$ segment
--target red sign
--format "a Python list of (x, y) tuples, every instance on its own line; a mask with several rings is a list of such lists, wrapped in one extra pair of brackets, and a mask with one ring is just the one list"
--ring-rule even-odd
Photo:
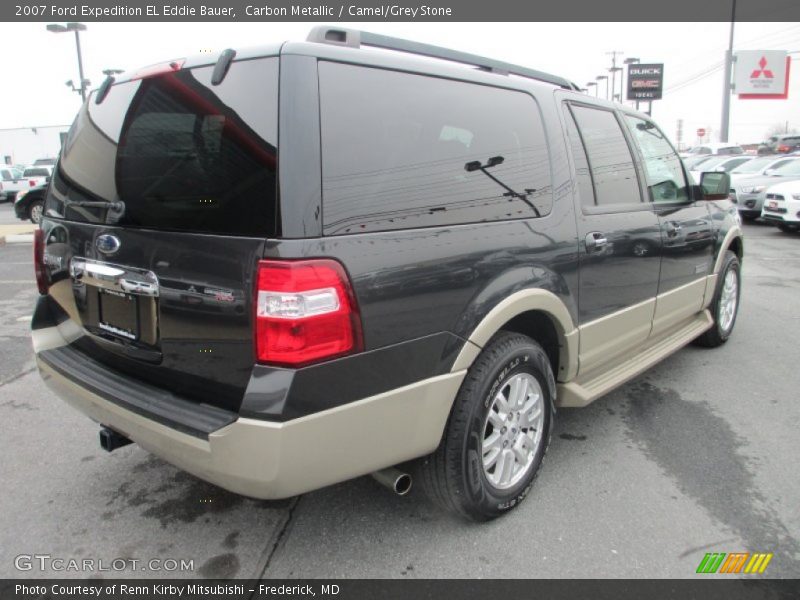
[(701, 138), (705, 136), (706, 134), (706, 130), (703, 128), (698, 128), (696, 134), (697, 132), (697, 137)]
[[(789, 80), (791, 61), (791, 56), (786, 56), (786, 74), (784, 92), (776, 94), (738, 94), (739, 99), (788, 99), (789, 85)], [(774, 74), (771, 70), (765, 69), (766, 65), (766, 62), (762, 57), (763, 65), (759, 62), (760, 70), (754, 70), (751, 74), (752, 79), (758, 78), (763, 75), (766, 78), (773, 78)]]

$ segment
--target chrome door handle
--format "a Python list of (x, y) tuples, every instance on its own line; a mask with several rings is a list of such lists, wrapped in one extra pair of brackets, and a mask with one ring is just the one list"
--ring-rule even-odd
[(676, 235), (680, 232), (682, 228), (680, 224), (673, 222), (667, 222), (666, 227), (666, 231), (668, 235)]
[(599, 232), (592, 232), (587, 234), (585, 240), (587, 251), (594, 251), (600, 249), (608, 244), (608, 240), (605, 235)]

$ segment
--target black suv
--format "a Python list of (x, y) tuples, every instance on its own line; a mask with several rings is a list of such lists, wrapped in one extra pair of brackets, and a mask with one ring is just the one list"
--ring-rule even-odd
[(726, 173), (707, 174), (700, 186), (692, 185), (674, 148), (648, 116), (585, 95), (560, 77), (431, 46), (360, 32), (318, 27), (308, 40), (171, 61), (107, 80), (84, 104), (69, 133), (47, 194), (44, 218), (35, 245), (39, 299), (32, 324), (37, 363), (46, 382), (58, 395), (102, 425), (101, 442), (108, 451), (132, 441), (173, 464), (232, 491), (258, 498), (283, 498), (368, 473), (404, 493), (412, 475), (442, 505), (477, 520), (492, 518), (512, 509), (528, 492), (550, 440), (556, 407), (586, 405), (693, 340), (712, 347), (725, 342), (734, 327), (739, 297), (742, 236)]

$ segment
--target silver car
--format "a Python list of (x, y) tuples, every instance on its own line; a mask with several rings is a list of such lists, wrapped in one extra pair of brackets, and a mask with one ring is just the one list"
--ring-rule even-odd
[(764, 175), (743, 178), (732, 184), (730, 198), (736, 204), (742, 219), (753, 220), (760, 217), (765, 197), (765, 192), (768, 187), (785, 181), (800, 180), (800, 160), (794, 160), (773, 170), (767, 170)]

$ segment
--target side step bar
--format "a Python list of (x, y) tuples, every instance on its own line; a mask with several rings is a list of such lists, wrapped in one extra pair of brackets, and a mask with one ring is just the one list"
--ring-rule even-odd
[(614, 361), (611, 365), (606, 365), (585, 375), (579, 375), (575, 380), (558, 385), (557, 405), (564, 407), (583, 407), (645, 371), (667, 356), (680, 349), (710, 328), (713, 324), (713, 319), (707, 309), (689, 320), (680, 330), (652, 341), (647, 345)]

